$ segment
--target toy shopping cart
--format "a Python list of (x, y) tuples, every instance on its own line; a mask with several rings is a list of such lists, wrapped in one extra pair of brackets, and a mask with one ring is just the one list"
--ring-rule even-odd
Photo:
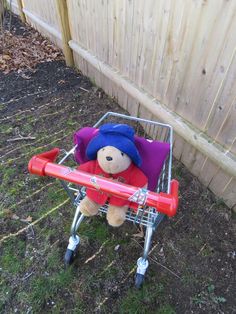
[[(138, 289), (143, 282), (145, 273), (148, 267), (148, 255), (151, 244), (152, 235), (165, 216), (174, 216), (176, 212), (178, 204), (178, 182), (171, 179), (172, 153), (172, 127), (166, 124), (116, 113), (108, 112), (93, 127), (83, 128), (74, 134), (74, 140), (75, 146), (69, 151), (61, 151), (57, 148), (35, 156), (30, 160), (28, 169), (30, 173), (42, 176), (51, 176), (60, 179), (72, 202), (76, 209), (71, 228), (71, 233), (65, 255), (64, 259), (66, 266), (72, 263), (80, 243), (80, 239), (77, 233), (80, 225), (85, 217), (80, 211), (80, 203), (86, 194), (86, 187), (94, 190), (98, 189), (104, 193), (138, 204), (135, 210), (130, 207), (126, 215), (126, 220), (146, 228), (143, 254), (137, 261), (137, 269), (135, 279), (135, 285)], [(86, 162), (86, 147), (91, 139), (96, 135), (97, 128), (105, 123), (124, 123), (132, 126), (135, 130), (135, 142), (142, 159), (141, 169), (148, 178), (148, 185), (147, 189), (136, 187), (84, 172), (76, 169), (76, 167), (70, 167), (63, 165), (71, 159), (76, 164)], [(107, 211), (107, 203), (98, 210), (106, 214)], [(57, 164), (54, 162), (58, 155), (63, 152), (63, 156)]]

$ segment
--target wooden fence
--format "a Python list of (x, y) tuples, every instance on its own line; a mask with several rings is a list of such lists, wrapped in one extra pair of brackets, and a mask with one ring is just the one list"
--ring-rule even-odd
[(11, 1), (13, 10), (29, 23), (56, 43), (64, 51), (68, 65), (75, 65), (107, 93), (116, 98), (120, 105), (129, 111), (132, 115), (159, 120), (171, 124), (175, 129), (174, 148), (174, 155), (186, 165), (194, 175), (217, 195), (225, 200), (229, 207), (236, 209), (236, 64), (236, 0), (230, 0), (105, 0), (17, 0)]

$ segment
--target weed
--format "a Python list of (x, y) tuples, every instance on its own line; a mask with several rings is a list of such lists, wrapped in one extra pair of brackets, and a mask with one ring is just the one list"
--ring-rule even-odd
[(13, 129), (12, 127), (6, 124), (1, 123), (0, 130), (0, 132), (6, 134), (4, 135), (8, 135), (12, 133)]
[(176, 180), (181, 180), (183, 176), (183, 166), (180, 164), (172, 168), (172, 177), (178, 179)]
[(217, 207), (224, 206), (225, 206), (225, 200), (224, 202), (223, 198), (220, 198), (216, 197), (216, 205)]
[(207, 289), (202, 291), (192, 298), (193, 303), (194, 303), (200, 306), (205, 304), (211, 304), (211, 306), (215, 309), (217, 305), (221, 304), (226, 302), (226, 299), (224, 297), (220, 296), (216, 296), (215, 291), (215, 286), (212, 284), (210, 284), (207, 288)]
[(214, 252), (213, 248), (209, 245), (207, 244), (201, 252), (201, 255), (205, 257), (208, 257), (213, 255), (214, 253)]

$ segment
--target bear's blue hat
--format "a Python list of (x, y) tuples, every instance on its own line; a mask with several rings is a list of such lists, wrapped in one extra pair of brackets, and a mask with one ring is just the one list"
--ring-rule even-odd
[(137, 149), (134, 143), (134, 133), (135, 133), (133, 128), (125, 124), (119, 124), (107, 123), (100, 127), (99, 132), (89, 143), (86, 150), (87, 157), (91, 160), (95, 160), (97, 157), (97, 151), (102, 148), (106, 146), (113, 146), (128, 155), (131, 159), (137, 166), (141, 166), (141, 158)]

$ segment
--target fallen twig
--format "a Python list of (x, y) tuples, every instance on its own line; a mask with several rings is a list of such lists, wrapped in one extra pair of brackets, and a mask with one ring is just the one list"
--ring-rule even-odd
[(25, 227), (14, 233), (11, 233), (7, 235), (2, 237), (0, 240), (0, 244), (4, 242), (6, 240), (12, 237), (14, 237), (22, 233), (28, 229), (29, 228), (30, 228), (38, 223), (46, 217), (52, 213), (56, 210), (63, 206), (68, 202), (69, 202), (69, 199), (68, 199), (63, 202), (50, 210), (44, 214), (39, 218), (33, 222), (29, 224)]
[(133, 236), (131, 237), (138, 238), (143, 238), (144, 236), (144, 232), (143, 227), (141, 224), (139, 228), (138, 227), (139, 232), (131, 235)]
[(30, 137), (32, 136), (25, 137), (21, 136), (21, 137), (10, 139), (7, 140), (7, 142), (10, 142), (24, 140), (34, 140), (37, 138), (35, 137)]
[(89, 90), (86, 89), (82, 87), (80, 87), (78, 88), (84, 91), (89, 93)]
[(197, 255), (201, 255), (200, 254), (205, 248), (207, 244), (206, 242), (201, 248), (198, 253)]
[[(173, 275), (179, 279), (181, 280), (181, 277), (180, 277), (174, 272), (167, 267), (162, 264), (158, 262), (149, 255), (150, 260), (152, 260), (152, 261), (168, 271)], [(133, 238), (131, 239), (138, 244), (141, 248), (143, 248), (138, 241)]]
[(22, 278), (22, 282), (23, 281), (29, 278), (34, 272), (32, 272), (26, 275), (26, 276)]
[(174, 226), (175, 226), (183, 219), (184, 215), (182, 216), (175, 222)]

